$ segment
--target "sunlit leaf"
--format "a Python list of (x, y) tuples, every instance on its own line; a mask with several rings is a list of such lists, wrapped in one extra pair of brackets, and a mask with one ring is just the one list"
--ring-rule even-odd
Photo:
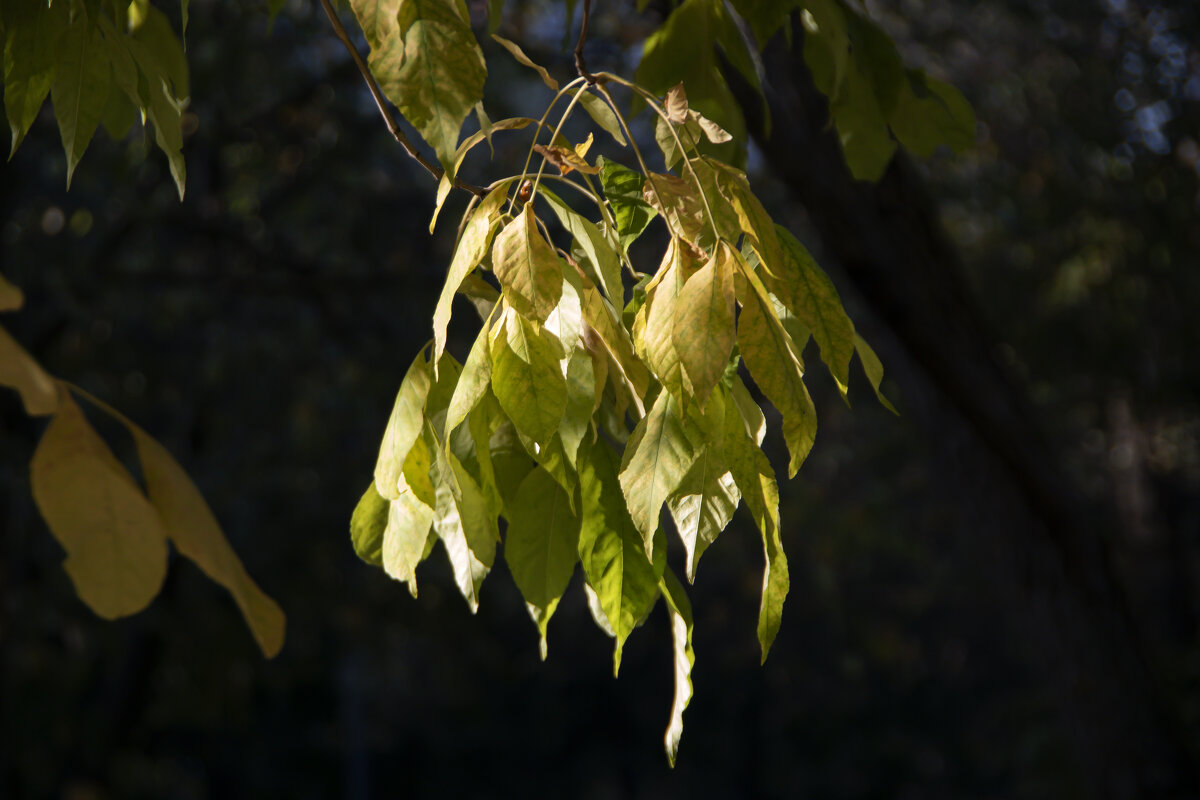
[(422, 349), (410, 366), (400, 386), (382, 439), (374, 473), (376, 490), (384, 499), (394, 499), (399, 495), (398, 480), (409, 451), (421, 434), (423, 411), (433, 380), (432, 367)]
[(382, 552), (384, 533), (387, 523), (390, 504), (388, 500), (380, 495), (373, 480), (360, 499), (353, 512), (350, 524), (351, 541), (357, 555), (363, 560), (376, 566), (383, 566)]
[(368, 44), (372, 50), (379, 47), (389, 37), (396, 34), (399, 28), (398, 13), (402, 0), (348, 0), (350, 5)]
[(518, 44), (493, 33), (490, 36), (514, 57), (519, 63), (536, 71), (546, 86), (553, 91), (558, 91), (559, 85), (546, 69), (532, 61)]
[(898, 412), (891, 403), (883, 394), (880, 387), (884, 374), (884, 370), (881, 361), (867, 342), (859, 335), (855, 333), (855, 345), (863, 366), (864, 371), (880, 403), (889, 410), (898, 415)]
[(428, 554), (431, 548), (432, 526), (435, 513), (434, 509), (420, 500), (401, 475), (399, 481), (400, 495), (389, 503), (385, 528), (382, 535), (381, 558), (385, 572), (393, 578), (406, 583), (412, 596), (416, 599), (418, 590), (415, 572), (416, 567)]
[(588, 264), (593, 270), (592, 278), (604, 291), (607, 296), (617, 301), (623, 300), (620, 257), (608, 240), (592, 222), (576, 212), (555, 194), (543, 187), (538, 193), (547, 200), (563, 228), (569, 232), (585, 255)]
[(508, 301), (517, 313), (542, 323), (557, 305), (562, 293), (563, 277), (562, 262), (537, 229), (532, 207), (526, 204), (519, 215), (505, 226), (496, 237), (492, 249), (492, 268)]
[(734, 255), (731, 249), (722, 242), (705, 265), (688, 278), (677, 298), (672, 338), (684, 370), (690, 381), (695, 398), (702, 406), (724, 371), (730, 359), (734, 342)]
[(539, 444), (546, 444), (557, 431), (567, 407), (567, 384), (559, 362), (563, 355), (561, 345), (549, 330), (535, 328), (519, 314), (509, 309), (504, 316), (502, 334), (493, 340), (491, 347), (492, 371), (492, 388), (501, 406), (519, 430)]
[(447, 409), (443, 439), (450, 435), (488, 391), (492, 372), (489, 340), (492, 321), (489, 317), (478, 335), (464, 363), (462, 372), (456, 384)]
[(622, 147), (626, 146), (627, 142), (617, 117), (610, 106), (600, 97), (589, 92), (584, 92), (579, 98), (579, 103), (598, 125), (609, 134)]
[(629, 245), (639, 237), (656, 213), (652, 207), (644, 200), (642, 190), (646, 179), (640, 174), (608, 159), (601, 158), (596, 162), (600, 169), (600, 177), (604, 194), (613, 211), (622, 248), (628, 250)]
[(675, 685), (670, 722), (665, 737), (665, 747), (669, 765), (675, 765), (683, 729), (683, 714), (690, 702), (693, 691), (691, 672), (695, 662), (695, 656), (692, 643), (693, 626), (692, 609), (683, 587), (673, 573), (668, 568), (664, 573), (660, 582), (660, 589), (670, 617), (673, 646), (673, 656)]

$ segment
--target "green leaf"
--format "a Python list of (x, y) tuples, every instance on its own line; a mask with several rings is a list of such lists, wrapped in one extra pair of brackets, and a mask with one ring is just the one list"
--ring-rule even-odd
[(749, 244), (767, 266), (768, 271), (774, 272), (783, 259), (775, 224), (751, 189), (744, 172), (710, 160), (705, 160), (716, 172), (716, 180), (720, 192), (729, 202), (737, 219), (736, 225), (745, 233)]
[(676, 237), (672, 237), (662, 263), (653, 280), (647, 285), (645, 302), (637, 312), (633, 328), (635, 345), (639, 354), (666, 389), (682, 402), (684, 395), (692, 393), (691, 381), (684, 370), (674, 342), (674, 324), (677, 317), (678, 297), (686, 282), (699, 268), (694, 249)]
[(177, 98), (188, 98), (190, 94), (189, 72), (185, 52), (166, 15), (157, 8), (148, 5), (140, 23), (132, 32), (132, 38), (139, 43), (143, 52), (149, 54), (161, 69), (161, 77), (166, 80), (171, 94)]
[(483, 95), (486, 68), (482, 52), (466, 20), (460, 15), (459, 4), (429, 0), (406, 0), (400, 7), (398, 30), (388, 35), (370, 55), (370, 67), (385, 94), (434, 149), (445, 171), (453, 178), (455, 170), (453, 158), (463, 120)]
[(556, 337), (545, 329), (538, 329), (510, 308), (505, 313), (502, 325), (497, 325), (498, 335), (493, 335), (491, 346), (493, 391), (505, 413), (511, 418), (517, 429), (539, 444), (545, 445), (556, 432), (566, 410), (568, 395), (566, 382), (560, 363), (562, 348)]
[(486, 256), (492, 243), (492, 238), (500, 219), (500, 206), (506, 199), (511, 180), (506, 180), (497, 185), (479, 204), (466, 223), (458, 243), (433, 315), (434, 341), (433, 361), (437, 363), (445, 349), (446, 332), (451, 316), (453, 299), (465, 279)]
[(693, 627), (692, 609), (683, 587), (672, 571), (667, 568), (660, 581), (660, 589), (670, 617), (673, 644), (675, 687), (670, 721), (665, 737), (665, 747), (669, 765), (674, 768), (683, 728), (682, 716), (690, 702), (693, 692), (691, 672), (695, 662), (695, 656), (692, 643)]
[[(136, 65), (136, 79), (129, 70), (124, 58), (113, 56), (113, 65), (118, 84), (143, 111), (145, 115), (154, 125), (156, 143), (166, 156), (181, 199), (185, 194), (186, 172), (182, 151), (183, 140), (181, 126), (182, 110), (186, 101), (179, 98), (172, 86), (180, 82), (179, 63), (171, 67), (164, 64), (160, 54), (138, 39), (114, 32), (104, 37), (112, 42), (112, 51), (129, 53)], [(175, 59), (174, 49), (167, 48), (168, 58)], [(186, 64), (183, 65), (183, 81), (186, 85)]]
[(546, 626), (557, 602), (565, 590), (579, 560), (578, 547), (581, 520), (570, 510), (570, 498), (558, 483), (543, 468), (536, 468), (528, 474), (520, 485), (508, 516), (508, 525), (505, 541), (505, 556), (509, 569), (539, 628), (542, 659), (546, 658)]
[(67, 187), (69, 188), (74, 171), (95, 132), (106, 104), (111, 85), (111, 71), (99, 29), (89, 22), (84, 12), (65, 29), (58, 41), (58, 58), (51, 91), (51, 95), (67, 160)]
[(737, 324), (737, 341), (742, 358), (756, 384), (781, 413), (783, 432), (790, 456), (788, 475), (793, 477), (811, 449), (816, 433), (816, 414), (811, 398), (802, 380), (803, 372), (798, 352), (779, 320), (766, 290), (755, 273), (738, 258), (747, 289), (741, 298), (742, 308)]
[(432, 524), (438, 536), (444, 542), (458, 588), (474, 614), (477, 609), (480, 587), (494, 562), (496, 545), (499, 535), (496, 519), (490, 512), (482, 491), (455, 456), (438, 443), (432, 427), (426, 424), (425, 434), (433, 459), (431, 471), (436, 499)]
[(579, 542), (579, 555), (589, 585), (596, 595), (597, 603), (615, 638), (614, 661), (614, 676), (618, 673), (624, 644), (629, 635), (648, 615), (658, 598), (658, 581), (664, 570), (666, 558), (665, 547), (656, 547), (653, 563), (648, 559), (641, 535), (633, 524), (618, 485), (617, 475), (618, 457), (605, 441), (598, 439), (580, 452), (581, 528)]
[(386, 527), (383, 532), (381, 556), (385, 572), (393, 578), (406, 583), (412, 596), (416, 599), (418, 591), (415, 569), (428, 554), (432, 546), (432, 525), (435, 513), (434, 509), (422, 501), (401, 476), (399, 480), (400, 494), (395, 500), (390, 501), (387, 516)]
[(60, 53), (58, 41), (68, 24), (66, 3), (50, 4), (35, 2), (16, 2), (6, 5), (4, 22), (4, 92), (5, 114), (9, 122), (12, 138), (10, 157), (14, 154), (34, 121), (51, 89), (55, 74), (55, 64)]
[(526, 204), (518, 216), (507, 224), (496, 237), (492, 249), (493, 270), (510, 305), (521, 315), (540, 322), (544, 321), (557, 305), (562, 294), (563, 276), (562, 262), (537, 229), (532, 207)]
[(661, 509), (666, 499), (677, 491), (694, 462), (703, 443), (703, 433), (690, 419), (681, 415), (678, 404), (669, 392), (660, 392), (653, 406), (633, 431), (624, 451), (620, 474), (620, 483), (631, 519), (642, 536), (646, 553), (654, 555), (654, 537), (658, 529)]
[(751, 26), (760, 49), (764, 48), (773, 35), (786, 23), (792, 11), (802, 5), (802, 0), (732, 0), (733, 6), (738, 13)]
[(882, 364), (878, 357), (868, 343), (859, 335), (855, 333), (855, 345), (863, 366), (864, 371), (880, 403), (894, 414), (899, 415), (899, 413), (883, 394), (880, 388), (884, 373)]
[(353, 512), (350, 524), (350, 529), (352, 544), (357, 555), (363, 560), (376, 566), (383, 566), (382, 552), (384, 531), (387, 526), (390, 502), (380, 495), (373, 480), (360, 499)]
[(579, 98), (579, 103), (594, 121), (614, 139), (618, 145), (623, 147), (628, 144), (622, 131), (622, 127), (616, 115), (608, 104), (600, 97), (589, 92), (584, 92)]
[(585, 257), (584, 266), (591, 269), (589, 277), (601, 287), (607, 296), (618, 302), (623, 299), (624, 290), (622, 285), (620, 257), (608, 239), (593, 223), (577, 213), (554, 193), (541, 186), (538, 193), (546, 199), (563, 227), (574, 239)]
[(704, 416), (706, 442), (677, 490), (667, 503), (686, 552), (686, 573), (689, 583), (693, 582), (700, 557), (730, 522), (742, 496), (725, 463), (723, 448), (726, 393), (718, 390), (713, 396)]
[(673, 325), (673, 343), (697, 400), (703, 406), (708, 396), (723, 374), (730, 359), (735, 339), (734, 324), (734, 294), (733, 277), (735, 256), (728, 245), (720, 243), (707, 263), (687, 279), (677, 299)]
[(491, 379), (492, 369), (489, 343), (491, 327), (491, 317), (485, 321), (468, 355), (448, 405), (443, 435), (443, 439), (448, 438), (487, 393)]
[(33, 455), (30, 480), (34, 499), (50, 530), (68, 554), (64, 566), (80, 598), (101, 617), (112, 620), (144, 609), (158, 592), (166, 575), (167, 557), (166, 533), (161, 517), (105, 443), (92, 428), (73, 399), (62, 390), (57, 411)]
[[(769, 461), (753, 439), (737, 403), (725, 400), (724, 447), (729, 469), (763, 538), (765, 566), (757, 631), (764, 663), (781, 624), (782, 609), (790, 584), (787, 562), (780, 535), (778, 509), (779, 502), (778, 489)], [(719, 391), (726, 391), (722, 386)]]
[(657, 213), (643, 198), (642, 190), (646, 180), (641, 174), (608, 159), (601, 157), (596, 161), (600, 169), (600, 179), (605, 197), (612, 208), (622, 249), (628, 251), (629, 245), (638, 238)]
[[(522, 129), (532, 123), (532, 119), (520, 117), (504, 119), (492, 124), (484, 115), (481, 102), (474, 107), (480, 119), (481, 129), (472, 134), (460, 143), (455, 153), (453, 171), (444, 172), (439, 180), (435, 203), (435, 209), (430, 221), (429, 232), (433, 234), (443, 204), (453, 186), (452, 173), (456, 173), (469, 151), (486, 138), (491, 148), (491, 135), (497, 130), (515, 130)], [(499, 189), (500, 201), (507, 199), (507, 188), (511, 183), (511, 179), (503, 182), (502, 187), (495, 187), (490, 194), (496, 194)], [(496, 206), (492, 206), (491, 210), (494, 215)]]
[(902, 83), (895, 107), (889, 119), (889, 124), (894, 134), (907, 149), (922, 158), (928, 158), (940, 144), (946, 144), (952, 151), (960, 153), (973, 146), (975, 139), (975, 117), (972, 108), (960, 91), (950, 85), (931, 78), (919, 70), (906, 70), (906, 79)]
[(704, 249), (710, 248), (716, 243), (711, 240), (711, 231), (703, 203), (694, 183), (672, 175), (651, 173), (644, 182), (643, 197), (645, 201), (663, 216), (672, 236), (679, 236)]
[(766, 285), (811, 333), (818, 345), (821, 357), (837, 383), (840, 392), (845, 397), (848, 385), (850, 361), (855, 347), (854, 326), (844, 309), (834, 285), (804, 246), (786, 229), (779, 225), (778, 234), (783, 256), (774, 275), (769, 272), (763, 274), (763, 280)]
[(423, 347), (408, 369), (399, 389), (382, 439), (374, 473), (376, 491), (385, 499), (392, 500), (399, 496), (398, 480), (409, 452), (421, 434), (423, 424), (425, 404), (433, 381), (432, 369)]

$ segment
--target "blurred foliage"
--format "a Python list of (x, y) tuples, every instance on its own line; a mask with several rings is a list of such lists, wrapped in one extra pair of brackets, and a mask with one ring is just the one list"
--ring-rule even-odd
[[(50, 369), (117, 405), (174, 451), (204, 492), (249, 570), (289, 613), (289, 641), (277, 660), (263, 662), (227, 596), (187, 564), (173, 564), (159, 605), (120, 624), (100, 622), (74, 597), (55, 546), (29, 502), (27, 462), (42, 428), (24, 417), (14, 394), (0, 395), (3, 548), (0, 552), (0, 795), (16, 797), (389, 796), (541, 794), (578, 796), (1079, 797), (1062, 717), (1026, 628), (1005, 623), (1020, 591), (980, 528), (1007, 521), (980, 517), (978, 498), (997, 489), (951, 414), (850, 292), (842, 300), (887, 361), (901, 420), (867, 402), (849, 413), (832, 380), (816, 377), (812, 390), (824, 431), (813, 455), (783, 495), (784, 540), (792, 565), (791, 611), (764, 668), (745, 629), (757, 612), (760, 543), (742, 515), (714, 547), (693, 596), (699, 669), (681, 763), (670, 773), (657, 750), (672, 669), (663, 614), (626, 648), (621, 680), (609, 677), (606, 642), (579, 599), (558, 608), (564, 632), (543, 665), (516, 586), (494, 575), (478, 618), (465, 610), (448, 570), (432, 567), (415, 601), (346, 546), (346, 515), (365, 485), (398, 378), (424, 340), (450, 248), (448, 225), (430, 240), (425, 217), (435, 186), (394, 146), (342, 50), (311, 3), (288, 4), (268, 37), (266, 12), (255, 1), (192, 0), (188, 33), (193, 102), (183, 117), (189, 189), (181, 207), (162, 158), (143, 139), (96, 140), (65, 194), (66, 160), (45, 112), (13, 161), (0, 167), (0, 220), (6, 277), (26, 291), (26, 310), (9, 318), (11, 332)], [(1200, 22), (1195, 9), (1110, 0), (1107, 5), (911, 0), (872, 4), (908, 62), (961, 88), (980, 118), (976, 149), (966, 157), (934, 157), (926, 172), (1008, 364), (1024, 375), (1041, 421), (1085, 490), (1117, 497), (1127, 537), (1112, 543), (1138, 619), (1175, 682), (1179, 709), (1194, 742), (1200, 704), (1196, 640), (1200, 471), (1200, 413), (1197, 408), (1197, 164)], [(625, 72), (649, 23), (617, 5), (596, 10), (588, 62)], [(509, 2), (502, 34), (558, 52), (564, 26), (560, 5)], [(515, 81), (537, 78), (517, 66), (485, 87), (506, 117), (533, 110)], [(765, 204), (782, 219), (805, 221), (750, 153)], [(924, 440), (916, 420), (944, 415), (944, 441)], [(463, 358), (471, 331), (451, 325), (450, 349)], [(568, 75), (568, 54), (538, 61)], [(473, 152), (463, 169), (484, 175), (484, 156)]]

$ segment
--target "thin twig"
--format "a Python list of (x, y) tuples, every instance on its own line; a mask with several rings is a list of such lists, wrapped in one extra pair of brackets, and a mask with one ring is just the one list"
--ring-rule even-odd
[(579, 76), (584, 78), (589, 85), (596, 85), (597, 77), (588, 71), (584, 57), (583, 51), (586, 40), (590, 15), (591, 0), (584, 0), (580, 33), (574, 52), (575, 65)]
[[(445, 170), (430, 161), (417, 150), (400, 127), (390, 110), (379, 86), (366, 63), (350, 38), (329, 0), (319, 0), (333, 27), (336, 34), (349, 53), (363, 78), (388, 129), (405, 151), (440, 182)], [(452, 182), (454, 186), (481, 197), (486, 195), (486, 190), (455, 178)]]

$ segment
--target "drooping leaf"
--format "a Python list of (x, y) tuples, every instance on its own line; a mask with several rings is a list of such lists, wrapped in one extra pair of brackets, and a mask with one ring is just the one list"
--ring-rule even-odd
[(793, 477), (811, 449), (816, 433), (816, 414), (811, 398), (803, 382), (803, 371), (798, 352), (776, 315), (768, 293), (755, 273), (740, 261), (746, 292), (741, 298), (742, 308), (737, 324), (737, 341), (742, 358), (756, 384), (781, 413), (784, 438), (790, 454), (788, 476)]
[(422, 349), (410, 366), (401, 384), (382, 439), (374, 473), (376, 491), (388, 501), (399, 496), (398, 480), (409, 452), (421, 434), (426, 401), (433, 383), (432, 365), (426, 360), (425, 348)]
[(14, 2), (7, 5), (4, 11), (4, 63), (4, 92), (5, 114), (9, 122), (12, 139), (10, 158), (16, 151), (35, 119), (51, 89), (54, 79), (59, 39), (67, 25), (67, 4), (22, 3)]
[(764, 283), (784, 304), (810, 332), (819, 347), (821, 357), (835, 380), (844, 397), (847, 391), (850, 361), (855, 348), (855, 335), (853, 323), (846, 314), (834, 285), (804, 246), (786, 229), (779, 225), (778, 236), (781, 245), (782, 259), (776, 276), (766, 273), (762, 276)]
[(751, 26), (760, 48), (764, 47), (770, 39), (785, 23), (793, 10), (802, 5), (802, 0), (732, 0), (733, 7)]
[(453, 453), (449, 452), (437, 442), (432, 426), (426, 425), (425, 434), (433, 459), (431, 468), (436, 500), (432, 524), (437, 534), (444, 544), (451, 563), (456, 583), (473, 614), (478, 609), (479, 590), (494, 561), (496, 545), (499, 535), (496, 519), (489, 511), (487, 502), (481, 490)]
[(620, 122), (610, 106), (600, 97), (589, 92), (584, 92), (579, 98), (579, 103), (598, 125), (610, 135), (618, 145), (624, 147), (627, 143)]
[(373, 480), (360, 499), (353, 512), (350, 524), (351, 541), (356, 554), (363, 560), (376, 566), (383, 566), (382, 552), (384, 533), (388, 521), (389, 501), (380, 495)]
[(537, 64), (529, 58), (518, 44), (493, 33), (490, 36), (514, 57), (519, 63), (536, 71), (543, 82), (551, 91), (558, 91), (560, 85), (549, 73), (545, 68)]
[(455, 170), (453, 160), (463, 119), (482, 98), (486, 69), (482, 52), (467, 21), (461, 15), (458, 3), (429, 0), (406, 0), (400, 6), (398, 28), (384, 39), (370, 55), (370, 67), (385, 94), (434, 149), (444, 169), (453, 178)]
[(88, 20), (85, 11), (61, 33), (59, 41), (51, 95), (67, 160), (67, 183), (68, 189), (75, 169), (94, 134), (107, 101), (111, 85), (111, 71), (99, 29)]
[(64, 566), (80, 598), (102, 618), (113, 619), (135, 613), (146, 607), (160, 589), (166, 573), (167, 555), (166, 534), (161, 516), (86, 419), (75, 402), (62, 387), (57, 411), (38, 445), (31, 463), (31, 487), (36, 504), (52, 533), (68, 553)]
[[(520, 130), (532, 123), (532, 119), (521, 117), (504, 119), (494, 123), (488, 122), (487, 126), (480, 129), (463, 140), (455, 152), (453, 173), (456, 173), (469, 152), (477, 145), (486, 138), (491, 146), (491, 133), (503, 130)], [(451, 172), (445, 172), (439, 180), (435, 203), (435, 209), (430, 222), (429, 231), (432, 234), (436, 227), (436, 223), (445, 200), (453, 186)], [(507, 188), (512, 181), (505, 181), (499, 193), (499, 201), (506, 199)], [(490, 213), (494, 214), (499, 202), (493, 199), (493, 204), (488, 206)], [(477, 115), (481, 112), (482, 104), (476, 104)], [(488, 196), (497, 194), (498, 186), (491, 191)]]
[(723, 374), (730, 359), (735, 338), (734, 323), (734, 254), (729, 246), (721, 242), (705, 265), (688, 278), (678, 296), (673, 325), (672, 340), (697, 401), (703, 406), (712, 390)]
[(665, 735), (665, 747), (669, 765), (674, 768), (683, 729), (683, 714), (690, 702), (693, 691), (691, 672), (695, 662), (695, 656), (692, 643), (693, 625), (692, 609), (683, 587), (672, 571), (667, 568), (660, 581), (660, 590), (665, 601), (671, 624), (675, 686), (670, 722)]
[(880, 387), (884, 373), (882, 364), (878, 357), (868, 343), (859, 335), (855, 333), (855, 345), (867, 377), (873, 388), (880, 403), (894, 414), (899, 413), (883, 394)]
[(679, 236), (704, 249), (704, 245), (712, 246), (711, 231), (703, 203), (693, 183), (672, 175), (652, 173), (645, 180), (643, 195), (644, 201), (662, 215), (672, 236)]
[(452, 301), (464, 280), (486, 256), (492, 243), (492, 239), (499, 222), (499, 208), (506, 199), (511, 181), (502, 181), (478, 204), (465, 225), (457, 246), (433, 315), (434, 341), (433, 359), (436, 364), (445, 348), (447, 326), (451, 318)]
[(447, 438), (484, 396), (487, 392), (491, 379), (492, 370), (490, 348), (491, 317), (485, 321), (463, 365), (463, 369), (456, 384), (447, 409), (443, 439)]
[[(728, 467), (763, 538), (765, 563), (757, 631), (764, 662), (780, 627), (783, 606), (790, 584), (787, 562), (779, 529), (779, 503), (778, 488), (769, 461), (752, 437), (737, 403), (725, 400), (724, 447)], [(723, 385), (718, 391), (725, 392)]]
[(520, 486), (508, 516), (508, 525), (505, 541), (505, 557), (514, 580), (538, 624), (542, 659), (546, 653), (546, 627), (555, 605), (565, 590), (579, 558), (578, 551), (580, 520), (572, 511), (570, 499), (559, 483), (542, 468), (536, 468), (527, 475)]
[(20, 395), (27, 414), (34, 416), (42, 416), (54, 413), (58, 406), (59, 391), (54, 380), (4, 329), (0, 327), (0, 384), (16, 390)]
[(389, 503), (381, 550), (382, 564), (386, 573), (393, 578), (406, 583), (412, 596), (416, 599), (418, 591), (415, 570), (418, 565), (428, 554), (431, 548), (432, 525), (435, 513), (434, 509), (419, 499), (401, 475), (399, 496)]
[(654, 555), (654, 537), (658, 529), (661, 509), (668, 497), (675, 493), (695, 461), (703, 441), (702, 431), (687, 417), (681, 415), (678, 404), (669, 392), (661, 392), (650, 410), (634, 430), (626, 446), (621, 465), (620, 482), (631, 520), (642, 536), (646, 553)]
[(505, 314), (499, 335), (494, 338), (491, 345), (492, 371), (492, 388), (501, 406), (519, 430), (535, 442), (545, 445), (558, 429), (567, 405), (567, 384), (560, 365), (563, 349), (555, 336), (544, 328), (537, 329), (510, 308)]
[(604, 194), (613, 211), (622, 248), (627, 251), (630, 244), (638, 238), (656, 214), (655, 210), (644, 200), (642, 191), (645, 180), (642, 175), (615, 162), (602, 157), (596, 162), (600, 168), (600, 178)]
[(372, 51), (381, 46), (385, 40), (398, 33), (399, 27), (398, 13), (402, 0), (349, 0), (349, 3), (367, 42)]
[(935, 80), (919, 70), (906, 70), (906, 80), (902, 82), (896, 104), (889, 118), (889, 125), (901, 144), (919, 157), (928, 158), (939, 145), (945, 144), (954, 152), (962, 152), (974, 145), (976, 124), (973, 110), (960, 91), (951, 85)]
[(532, 207), (526, 204), (519, 215), (505, 226), (496, 237), (492, 250), (493, 270), (509, 303), (519, 314), (542, 323), (558, 303), (561, 296), (563, 281), (562, 263), (551, 247), (538, 231)]
[(588, 583), (595, 594), (599, 607), (615, 638), (614, 661), (614, 676), (618, 673), (625, 640), (651, 611), (658, 597), (658, 581), (665, 567), (665, 547), (655, 547), (653, 563), (647, 556), (642, 537), (631, 519), (617, 481), (618, 456), (604, 440), (599, 439), (581, 449), (579, 472), (581, 496), (581, 530), (579, 540), (579, 555)]

